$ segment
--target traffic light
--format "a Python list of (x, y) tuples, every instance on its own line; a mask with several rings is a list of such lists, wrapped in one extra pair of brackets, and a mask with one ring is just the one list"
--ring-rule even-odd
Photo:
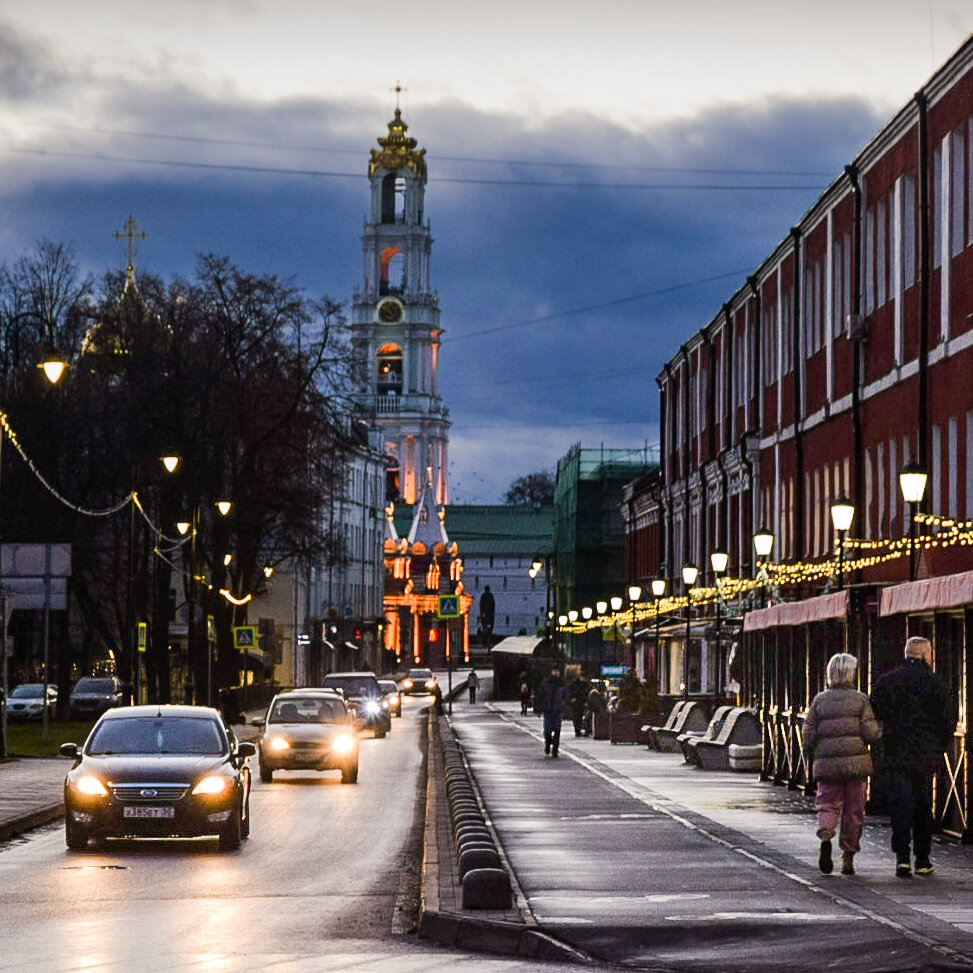
[(434, 643), (438, 641), (438, 630), (435, 628), (430, 628), (429, 633), (428, 639), (430, 643)]
[(354, 641), (360, 642), (363, 636), (363, 632), (361, 628), (357, 627), (354, 631)]

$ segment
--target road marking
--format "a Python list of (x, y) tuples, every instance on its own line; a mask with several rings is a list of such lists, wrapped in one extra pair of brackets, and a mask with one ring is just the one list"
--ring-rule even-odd
[[(671, 803), (676, 807), (682, 806), (657, 797), (651, 801), (629, 784), (626, 779), (609, 775), (587, 759), (564, 748), (561, 753), (598, 777), (689, 830), (693, 831), (726, 849), (746, 857), (756, 864), (803, 886), (809, 891), (829, 899), (833, 902), (896, 931), (907, 938), (943, 955), (967, 964), (973, 959), (973, 955), (962, 952), (915, 931), (895, 920), (874, 911), (791, 872), (766, 859), (723, 838), (692, 822), (666, 805)], [(543, 743), (543, 736), (488, 704), (488, 708), (509, 725)]]

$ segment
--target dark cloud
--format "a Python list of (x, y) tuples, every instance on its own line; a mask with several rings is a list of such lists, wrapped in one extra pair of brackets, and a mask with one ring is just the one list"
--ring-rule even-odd
[[(430, 180), (426, 207), (435, 238), (432, 272), (443, 310), (442, 389), (453, 419), (454, 500), (496, 500), (515, 476), (548, 467), (577, 440), (633, 447), (656, 439), (656, 374), (680, 344), (711, 318), (877, 129), (885, 118), (860, 100), (781, 100), (716, 108), (696, 116), (633, 129), (575, 113), (539, 125), (446, 101), (408, 114), (412, 132), (429, 151)], [(0, 160), (0, 180), (19, 188), (0, 191), (3, 255), (8, 259), (40, 236), (72, 241), (86, 266), (96, 272), (125, 262), (112, 234), (131, 212), (150, 233), (139, 258), (148, 269), (165, 274), (191, 272), (197, 251), (225, 253), (244, 266), (294, 277), (312, 293), (347, 300), (361, 281), (360, 234), (368, 203), (367, 153), (384, 131), (387, 113), (370, 103), (336, 105), (322, 97), (260, 105), (234, 98), (205, 98), (185, 87), (147, 91), (131, 87), (104, 91), (103, 130), (39, 130), (35, 145), (76, 152), (351, 174), (355, 177), (281, 175), (49, 158)], [(224, 140), (217, 143), (128, 137), (108, 132), (108, 128)], [(553, 314), (622, 301), (609, 307), (537, 321)], [(750, 190), (682, 188), (688, 186), (749, 186)], [(696, 283), (729, 272), (725, 280)]]
[(8, 22), (0, 18), (0, 90), (4, 101), (17, 105), (40, 100), (63, 88), (65, 76), (57, 66), (48, 49), (41, 43), (19, 32)]

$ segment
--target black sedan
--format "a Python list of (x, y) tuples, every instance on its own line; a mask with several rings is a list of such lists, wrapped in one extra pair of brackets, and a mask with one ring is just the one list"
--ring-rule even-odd
[(221, 850), (235, 850), (250, 831), (249, 799), (251, 779), (248, 758), (257, 752), (253, 743), (238, 743), (229, 736), (217, 711), (208, 707), (153, 705), (108, 710), (97, 722), (83, 746), (71, 743), (61, 745), (61, 754), (76, 760), (64, 781), (65, 839), (70, 850), (82, 850), (91, 838), (97, 842), (109, 837), (175, 837), (218, 836)]

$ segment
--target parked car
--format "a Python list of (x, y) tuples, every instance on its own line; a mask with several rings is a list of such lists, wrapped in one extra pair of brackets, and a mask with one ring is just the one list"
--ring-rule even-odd
[(83, 677), (74, 685), (69, 698), (70, 715), (74, 719), (94, 718), (112, 708), (123, 705), (125, 698), (124, 686), (117, 677)]
[(269, 706), (263, 732), (258, 745), (260, 779), (266, 783), (272, 782), (275, 770), (340, 770), (342, 784), (357, 784), (359, 764), (359, 747), (354, 720), (341, 693), (328, 690), (299, 690), (278, 693)]
[(434, 693), (437, 685), (437, 681), (431, 670), (427, 668), (414, 668), (409, 670), (407, 675), (400, 684), (401, 692), (411, 695)]
[(108, 837), (188, 837), (217, 835), (221, 850), (235, 850), (250, 831), (249, 802), (251, 775), (248, 758), (256, 753), (255, 745), (229, 737), (217, 710), (207, 707), (175, 705), (152, 705), (112, 709), (103, 714), (81, 747), (74, 743), (61, 744), (60, 753), (76, 761), (64, 779), (65, 841), (69, 850), (82, 850), (90, 839), (99, 842)]
[(389, 680), (379, 679), (378, 682), (384, 698), (388, 702), (389, 712), (392, 717), (401, 717), (401, 698), (397, 684), (394, 680)]
[(339, 689), (343, 692), (346, 702), (358, 728), (372, 730), (376, 738), (383, 738), (391, 728), (391, 718), (387, 701), (383, 704), (382, 693), (375, 673), (367, 672), (345, 672), (328, 674), (323, 681), (323, 688)]
[[(43, 718), (44, 708), (44, 695), (45, 691), (43, 683), (25, 683), (19, 685), (11, 691), (7, 706), (7, 717), (11, 720), (39, 720)], [(47, 689), (47, 710), (49, 718), (53, 716), (57, 705), (58, 692), (56, 686), (48, 684)]]

